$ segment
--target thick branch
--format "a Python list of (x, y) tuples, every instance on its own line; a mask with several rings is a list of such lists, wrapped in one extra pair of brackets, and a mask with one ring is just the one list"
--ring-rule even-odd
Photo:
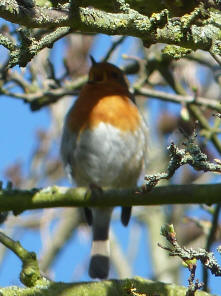
[(18, 64), (20, 66), (25, 67), (30, 60), (39, 52), (46, 47), (51, 48), (55, 42), (69, 33), (71, 32), (70, 27), (57, 27), (53, 32), (49, 33), (45, 36), (44, 36), (39, 40), (37, 40), (31, 36), (27, 36), (22, 30), (20, 32), (22, 43), (20, 47), (19, 46), (14, 50), (10, 52), (10, 57), (8, 67), (12, 67)]
[(220, 192), (221, 184), (195, 185), (181, 185), (153, 188), (162, 180), (167, 180), (173, 176), (178, 168), (186, 164), (188, 164), (196, 170), (200, 170), (206, 172), (221, 173), (221, 164), (216, 159), (216, 163), (208, 161), (207, 155), (203, 153), (195, 142), (196, 132), (184, 142), (184, 149), (179, 149), (173, 142), (168, 148), (170, 155), (170, 159), (167, 170), (164, 172), (145, 176), (145, 183), (140, 189), (130, 189), (92, 190), (90, 191), (84, 188), (69, 189), (62, 187), (51, 187), (45, 189), (21, 190), (14, 190), (9, 187), (5, 190), (0, 190), (0, 211), (12, 210), (16, 213), (28, 209), (32, 209), (52, 207), (56, 207), (75, 206), (79, 207), (98, 206), (121, 206), (144, 205), (170, 204), (185, 203), (207, 203), (205, 204), (219, 203), (221, 200)]
[(15, 0), (3, 0), (0, 4), (0, 17), (1, 17), (11, 22), (26, 26), (30, 28), (39, 27), (44, 27), (53, 28), (65, 25), (64, 23), (69, 19), (68, 11), (59, 10), (39, 7), (40, 6), (35, 6), (33, 1), (29, 1), (29, 6), (27, 3), (28, 1), (24, 2)]
[(34, 209), (60, 207), (66, 207), (119, 206), (157, 205), (172, 204), (213, 204), (221, 202), (221, 184), (213, 184), (203, 185), (193, 184), (191, 185), (179, 185), (161, 186), (153, 188), (151, 192), (137, 193), (137, 189), (104, 189), (102, 193), (94, 192), (90, 192), (85, 188), (69, 188), (53, 186), (44, 189), (22, 190), (9, 190), (5, 189), (0, 191), (0, 211), (11, 210), (18, 212), (25, 210)]
[[(95, 282), (67, 283), (50, 283), (46, 289), (45, 286), (37, 286), (31, 289), (27, 288), (26, 289), (17, 287), (13, 287), (13, 295), (20, 296), (28, 295), (32, 296), (37, 295), (42, 296), (47, 294), (48, 295), (58, 296), (63, 295), (73, 296), (80, 295), (93, 295), (100, 296), (113, 295), (117, 296), (128, 295), (158, 295), (165, 296), (169, 295), (178, 296), (185, 296), (187, 288), (179, 286), (172, 284), (167, 284), (160, 282), (155, 282), (137, 277), (133, 279), (128, 279), (114, 280)], [(12, 289), (11, 287), (7, 288), (0, 289), (4, 296), (12, 295), (11, 293)], [(198, 292), (197, 296), (208, 296), (212, 294), (210, 294), (203, 292)]]
[(32, 5), (28, 6), (20, 5), (21, 1), (11, 0), (3, 0), (0, 5), (0, 16), (9, 21), (32, 28), (41, 27), (54, 28), (59, 27), (70, 26), (75, 31), (95, 33), (102, 33), (110, 35), (122, 35), (138, 37), (144, 40), (146, 45), (149, 45), (157, 42), (171, 44), (193, 49), (201, 49), (209, 51), (213, 53), (220, 54), (220, 13), (216, 10), (206, 10), (202, 7), (195, 8), (190, 14), (186, 14), (182, 17), (176, 18), (169, 18), (169, 11), (166, 9), (154, 14), (150, 18), (144, 15), (135, 10), (129, 8), (124, 12), (114, 13), (110, 13), (91, 8), (77, 7), (73, 8), (70, 6), (63, 10), (44, 8)]

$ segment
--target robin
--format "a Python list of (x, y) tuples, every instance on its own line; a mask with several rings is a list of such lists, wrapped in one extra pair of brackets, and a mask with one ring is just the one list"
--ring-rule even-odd
[[(88, 80), (81, 90), (79, 96), (70, 109), (66, 116), (61, 143), (61, 154), (65, 169), (72, 182), (74, 181), (79, 186), (89, 186), (94, 185), (100, 188), (107, 186), (114, 188), (126, 188), (135, 187), (141, 172), (145, 157), (146, 135), (146, 127), (141, 115), (133, 100), (128, 87), (128, 82), (122, 71), (117, 67), (112, 64), (105, 62), (97, 63), (91, 56), (92, 64)], [(85, 214), (88, 224), (92, 226), (93, 239), (91, 251), (91, 258), (89, 268), (89, 275), (93, 278), (105, 279), (108, 275), (109, 269), (109, 226), (113, 208), (106, 208), (85, 208)], [(122, 224), (126, 226), (128, 224), (131, 214), (131, 207), (122, 207), (121, 216)]]

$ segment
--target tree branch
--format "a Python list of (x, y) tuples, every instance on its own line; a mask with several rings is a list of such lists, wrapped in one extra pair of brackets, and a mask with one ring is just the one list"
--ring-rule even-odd
[[(207, 239), (205, 250), (208, 252), (212, 251), (211, 250), (212, 244), (215, 240), (215, 236), (217, 231), (217, 229), (219, 222), (219, 216), (221, 205), (219, 204), (216, 205), (216, 206), (213, 214), (211, 227), (210, 227)], [(204, 290), (207, 291), (208, 289), (208, 269), (204, 267), (203, 270), (203, 274)]]
[(69, 188), (53, 186), (43, 189), (21, 190), (16, 189), (10, 190), (4, 189), (0, 191), (0, 210), (2, 211), (13, 210), (17, 215), (20, 211), (35, 209), (61, 207), (78, 207), (127, 206), (152, 205), (179, 204), (209, 204), (209, 205), (221, 202), (221, 184), (213, 184), (203, 185), (194, 184), (190, 185), (180, 185), (160, 186), (155, 188), (150, 192), (145, 192), (141, 194), (137, 194), (138, 188), (130, 189), (103, 189), (103, 192), (99, 194), (96, 192), (88, 192), (87, 188)]
[(136, 88), (136, 86), (134, 87), (135, 91), (135, 95), (141, 95), (160, 99), (161, 100), (168, 101), (181, 104), (182, 103), (188, 104), (192, 103), (196, 105), (207, 107), (216, 111), (221, 112), (221, 106), (220, 101), (212, 99), (201, 97), (194, 98), (194, 96), (185, 95), (181, 95), (168, 93), (165, 92), (152, 89), (149, 89), (145, 87), (141, 87)]
[(2, 0), (0, 4), (0, 17), (1, 17), (13, 23), (14, 23), (26, 26), (30, 28), (44, 27), (50, 28), (54, 28), (62, 26), (66, 26), (65, 25), (69, 19), (69, 10), (62, 10), (46, 8), (35, 5), (33, 1), (28, 1), (6, 0)]
[(21, 44), (21, 46), (17, 46), (16, 49), (11, 51), (9, 61), (7, 67), (9, 68), (14, 66), (18, 64), (19, 66), (24, 67), (28, 64), (35, 55), (43, 49), (47, 47), (50, 48), (53, 46), (54, 42), (70, 33), (71, 31), (70, 27), (59, 27), (54, 30), (41, 38), (40, 40), (36, 40), (33, 36), (28, 36), (27, 32), (24, 30), (20, 30)]
[(200, 170), (205, 172), (209, 171), (214, 172), (221, 173), (221, 166), (218, 159), (218, 163), (209, 162), (207, 156), (201, 151), (199, 146), (195, 142), (196, 132), (194, 129), (193, 135), (187, 139), (187, 141), (183, 144), (185, 148), (184, 149), (180, 149), (172, 142), (168, 148), (170, 155), (170, 159), (167, 170), (166, 172), (160, 173), (153, 175), (145, 176), (146, 183), (143, 187), (143, 191), (150, 191), (153, 187), (157, 185), (160, 180), (169, 179), (174, 175), (177, 169), (186, 164), (188, 164), (196, 170)]
[[(168, 296), (166, 295), (180, 296), (184, 296), (187, 290), (185, 287), (172, 284), (167, 284), (160, 282), (156, 282), (137, 277), (131, 279), (109, 280), (102, 281), (98, 282), (91, 282), (69, 283), (57, 283), (51, 282), (47, 287), (43, 286), (37, 286), (34, 288), (27, 288), (13, 287), (13, 291), (14, 295), (19, 296), (27, 295), (32, 296), (37, 295), (41, 296), (48, 295), (58, 296), (63, 295), (73, 296), (80, 295), (93, 295), (100, 296), (113, 295), (118, 296), (127, 295), (131, 296), (154, 295)], [(12, 287), (0, 289), (0, 292), (5, 296), (11, 295)], [(198, 292), (197, 296), (207, 296), (212, 295), (205, 292)]]
[(38, 263), (35, 252), (29, 252), (25, 249), (23, 248), (19, 242), (13, 240), (4, 234), (4, 233), (0, 232), (0, 242), (18, 256), (22, 262), (22, 270), (20, 274), (20, 279), (24, 285), (31, 287), (34, 286), (38, 283), (39, 284), (44, 282), (46, 283), (47, 282), (40, 274)]
[[(26, 286), (32, 288), (9, 287), (0, 289), (0, 294), (5, 296), (10, 295), (13, 288), (13, 295), (21, 296), (24, 295), (37, 295), (42, 296), (46, 294), (55, 296), (58, 295), (85, 295), (85, 293), (88, 295), (106, 295), (108, 294), (113, 295), (145, 295), (149, 295), (153, 293), (157, 295), (168, 295), (168, 293), (175, 295), (185, 295), (186, 291), (186, 288), (179, 286), (146, 280), (137, 277), (132, 279), (118, 280), (113, 280), (98, 282), (64, 283), (58, 282), (60, 283), (53, 282), (40, 275), (35, 253), (29, 252), (21, 246), (19, 242), (16, 242), (2, 233), (0, 233), (0, 242), (13, 251), (21, 260), (23, 264), (21, 273), (19, 274), (22, 281)], [(199, 295), (206, 296), (210, 296), (206, 293), (199, 293)]]
[(145, 183), (140, 189), (105, 189), (101, 191), (89, 190), (85, 188), (74, 188), (70, 189), (56, 186), (43, 189), (20, 190), (9, 188), (5, 190), (0, 190), (0, 211), (13, 210), (16, 214), (23, 210), (32, 209), (54, 207), (58, 207), (75, 206), (79, 207), (100, 206), (121, 206), (144, 205), (151, 205), (185, 203), (204, 203), (209, 204), (221, 202), (221, 197), (219, 193), (221, 188), (221, 184), (196, 185), (182, 185), (159, 187), (154, 188), (160, 180), (168, 179), (172, 177), (178, 168), (187, 163), (197, 170), (208, 171), (217, 173), (221, 173), (221, 165), (218, 160), (217, 163), (209, 162), (206, 155), (202, 153), (199, 147), (195, 142), (196, 133), (194, 132), (184, 145), (184, 149), (179, 149), (173, 142), (168, 148), (170, 155), (170, 160), (166, 172), (158, 173), (153, 175), (145, 176)]
[[(188, 49), (192, 50), (201, 49), (209, 51), (213, 54), (221, 54), (220, 27), (220, 13), (218, 10), (206, 9), (201, 5), (188, 14), (176, 18), (170, 17), (169, 9), (164, 9), (153, 14), (149, 17), (133, 9), (128, 8), (117, 13), (111, 13), (92, 8), (66, 5), (65, 9), (55, 9), (36, 6), (33, 1), (27, 1), (5, 0), (0, 2), (0, 16), (9, 21), (31, 28), (48, 28), (69, 27), (73, 31), (79, 31), (83, 33), (102, 33), (110, 35), (121, 35), (138, 37), (142, 39), (146, 46), (156, 43), (165, 43), (175, 45), (180, 47), (176, 47), (177, 56), (179, 59), (179, 51), (181, 56), (189, 53)], [(52, 46), (54, 41), (46, 40), (46, 46)], [(174, 47), (171, 47), (171, 55), (174, 56)], [(170, 54), (170, 48), (167, 48), (167, 54)], [(1, 45), (5, 46), (5, 40), (3, 40)], [(16, 64), (11, 62), (10, 67)], [(26, 63), (30, 60), (28, 56)]]
[[(32, 111), (38, 110), (45, 106), (49, 105), (56, 102), (65, 96), (70, 95), (78, 94), (79, 90), (82, 86), (87, 80), (87, 75), (84, 75), (72, 81), (66, 81), (59, 87), (50, 89), (41, 87), (37, 88), (35, 92), (34, 92), (31, 84), (24, 80), (22, 76), (15, 72), (9, 71), (7, 74), (7, 79), (11, 81), (15, 81), (17, 85), (21, 86), (25, 93), (20, 93), (12, 92), (6, 88), (1, 88), (0, 92), (6, 96), (10, 96), (11, 98), (22, 99), (25, 103), (29, 103)], [(171, 102), (179, 104), (194, 104), (200, 106), (209, 108), (218, 112), (221, 112), (221, 106), (220, 101), (203, 97), (197, 97), (186, 95), (173, 94), (144, 87), (134, 84), (133, 87), (134, 91), (134, 95), (140, 95), (159, 99), (165, 101)], [(123, 68), (125, 74), (134, 74), (139, 70), (139, 66), (135, 62), (129, 64)], [(112, 44), (115, 46), (120, 42), (121, 42), (123, 38), (121, 38)], [(110, 52), (105, 56), (104, 60), (106, 60)], [(111, 47), (110, 53), (112, 49)]]
[[(196, 267), (197, 265), (197, 260), (199, 260), (205, 268), (209, 269), (214, 276), (221, 276), (221, 267), (215, 258), (213, 253), (206, 250), (200, 248), (196, 249), (188, 248), (180, 246), (176, 238), (176, 233), (175, 233), (173, 225), (164, 225), (161, 229), (161, 235), (165, 237), (167, 241), (171, 244), (172, 247), (164, 246), (158, 243), (158, 246), (168, 251), (170, 256), (177, 256), (182, 259), (185, 264), (188, 268), (190, 272), (189, 285), (188, 290), (186, 296), (195, 296), (195, 291), (203, 286), (203, 283), (199, 283), (197, 279), (194, 284)], [(220, 249), (218, 248), (218, 252), (220, 253)]]

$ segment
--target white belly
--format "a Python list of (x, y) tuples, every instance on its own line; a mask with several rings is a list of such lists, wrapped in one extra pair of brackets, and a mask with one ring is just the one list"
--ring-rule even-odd
[(72, 178), (74, 178), (78, 186), (88, 185), (92, 183), (101, 186), (128, 187), (135, 185), (140, 174), (142, 167), (144, 155), (145, 136), (141, 128), (135, 132), (123, 132), (109, 124), (104, 123), (100, 123), (94, 130), (84, 130), (73, 143), (69, 137), (69, 154), (67, 166)]

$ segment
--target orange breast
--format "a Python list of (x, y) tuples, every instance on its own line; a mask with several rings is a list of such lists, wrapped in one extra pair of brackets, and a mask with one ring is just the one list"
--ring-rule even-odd
[(108, 123), (118, 128), (123, 131), (135, 131), (140, 123), (140, 116), (139, 112), (137, 108), (131, 101), (128, 97), (128, 92), (124, 89), (114, 89), (109, 86), (104, 88), (97, 86), (87, 84), (82, 90), (79, 97), (71, 109), (69, 115), (67, 124), (70, 130), (78, 133), (87, 128), (93, 129), (101, 122)]

